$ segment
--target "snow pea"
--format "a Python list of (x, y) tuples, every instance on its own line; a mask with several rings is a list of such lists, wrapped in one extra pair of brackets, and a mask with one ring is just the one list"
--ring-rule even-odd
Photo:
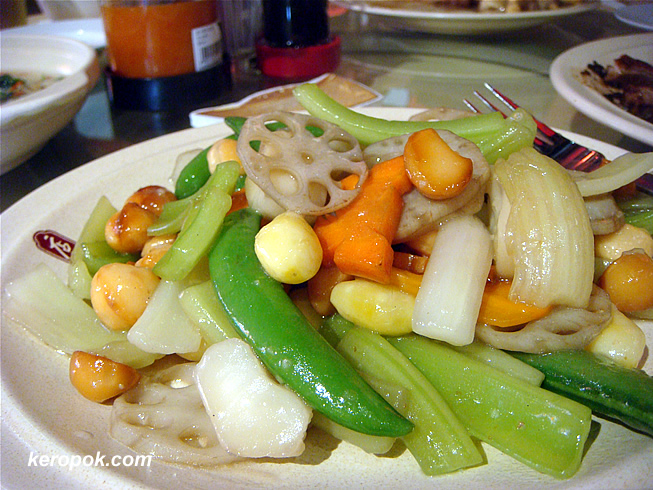
[(574, 400), (588, 407), (597, 415), (619, 421), (631, 428), (653, 436), (653, 377), (639, 369), (632, 369), (620, 366), (609, 359), (586, 351), (565, 350), (544, 354), (510, 353), (515, 357), (543, 372), (546, 376), (541, 387)]
[(207, 181), (211, 174), (208, 165), (207, 155), (210, 149), (209, 146), (196, 155), (182, 170), (179, 175), (175, 184), (175, 194), (178, 199), (183, 199), (192, 195), (199, 190)]
[(257, 355), (274, 376), (301, 396), (312, 408), (340, 425), (365, 434), (394, 437), (403, 436), (412, 430), (413, 424), (401, 416), (378, 394), (361, 377), (314, 328), (292, 302), (281, 284), (266, 273), (254, 253), (254, 238), (260, 227), (261, 215), (248, 208), (229, 214), (225, 219), (219, 236), (209, 255), (209, 271), (218, 295), (240, 336), (251, 345)]

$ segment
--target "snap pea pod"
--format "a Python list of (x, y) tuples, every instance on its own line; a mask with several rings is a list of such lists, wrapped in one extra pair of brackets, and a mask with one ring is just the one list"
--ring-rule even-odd
[(283, 285), (267, 275), (257, 258), (254, 249), (254, 238), (260, 228), (261, 216), (248, 207), (227, 215), (217, 241), (209, 255), (209, 270), (219, 298), (230, 316), (236, 330), (251, 346), (273, 375), (301, 396), (314, 409), (342, 426), (367, 434), (393, 437), (402, 436), (412, 431), (412, 424), (401, 416), (377, 394), (349, 364), (326, 342), (292, 302), (284, 290)]
[(178, 199), (183, 199), (189, 197), (199, 190), (207, 181), (211, 174), (208, 165), (207, 156), (211, 146), (209, 146), (196, 155), (182, 170), (179, 175), (175, 184), (175, 194)]
[(151, 271), (163, 279), (171, 281), (183, 280), (199, 262), (202, 257), (206, 256), (217, 237), (224, 218), (231, 207), (231, 198), (239, 173), (240, 166), (237, 162), (230, 161), (219, 164), (194, 204), (194, 208), (189, 211), (181, 231), (171, 247), (157, 263)]
[(516, 353), (511, 354), (546, 374), (542, 387), (575, 400), (589, 407), (595, 414), (618, 420), (632, 428), (653, 436), (653, 377), (638, 369), (630, 369), (620, 366), (606, 358), (584, 351), (573, 351), (569, 350), (539, 355), (534, 354)]
[(388, 341), (408, 358), (436, 388), (472, 435), (533, 468), (541, 472), (561, 479), (573, 476), (580, 466), (591, 423), (591, 411), (582, 404), (543, 389), (502, 372), (451, 349), (442, 343), (418, 336), (412, 335), (398, 338), (389, 338)]

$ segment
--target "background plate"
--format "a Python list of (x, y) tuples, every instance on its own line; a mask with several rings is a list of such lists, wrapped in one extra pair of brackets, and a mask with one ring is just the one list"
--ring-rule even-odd
[[(105, 454), (107, 462), (114, 455), (128, 455), (132, 452), (108, 437), (110, 407), (85, 400), (77, 394), (68, 379), (68, 358), (58, 354), (3, 317), (2, 328), (2, 480), (3, 488), (180, 488), (332, 488), (435, 488), (441, 489), (480, 488), (524, 489), (541, 488), (645, 488), (653, 481), (653, 439), (601, 419), (598, 437), (591, 446), (579, 472), (573, 479), (563, 482), (542, 475), (485, 445), (488, 465), (434, 478), (424, 476), (408, 452), (393, 452), (383, 457), (375, 457), (313, 429), (309, 432), (305, 454), (295, 459), (250, 461), (211, 469), (196, 469), (153, 461), (151, 467), (79, 467), (72, 471), (66, 467), (28, 467), (30, 454), (53, 456)], [(130, 147), (87, 164), (46, 184), (2, 213), (2, 280), (4, 284), (43, 261), (66, 278), (66, 264), (38, 251), (31, 238), (35, 230), (52, 229), (72, 238), (77, 237), (88, 215), (101, 195), (105, 195), (117, 206), (140, 186), (151, 184), (167, 185), (177, 156), (187, 150), (203, 148), (229, 132), (223, 124), (187, 130)], [(388, 108), (380, 109), (365, 108), (359, 111), (385, 118), (406, 119), (414, 110)], [(623, 152), (617, 148), (583, 137), (571, 135), (580, 142), (591, 145), (612, 158)], [(653, 345), (653, 325), (646, 324), (648, 345)], [(646, 369), (653, 373), (653, 362), (649, 359)]]
[(580, 112), (594, 120), (642, 142), (653, 145), (653, 125), (631, 114), (612, 103), (596, 91), (583, 84), (579, 78), (579, 73), (591, 63), (595, 61), (605, 66), (614, 63), (614, 60), (625, 54), (653, 65), (653, 33), (642, 34), (612, 38), (583, 44), (564, 52), (553, 61), (550, 71), (551, 82), (558, 93)]
[(45, 21), (24, 26), (3, 30), (3, 33), (24, 34), (53, 35), (72, 38), (85, 43), (96, 49), (104, 48), (106, 45), (106, 38), (101, 18), (89, 18), (87, 19), (76, 19), (56, 21), (45, 20)]
[(519, 30), (539, 25), (566, 16), (578, 14), (595, 8), (595, 4), (579, 5), (551, 10), (510, 13), (486, 13), (458, 11), (444, 12), (415, 10), (408, 8), (386, 8), (362, 1), (352, 0), (335, 0), (334, 3), (348, 9), (377, 19), (384, 26), (389, 28), (439, 34), (467, 35), (472, 34), (494, 34)]

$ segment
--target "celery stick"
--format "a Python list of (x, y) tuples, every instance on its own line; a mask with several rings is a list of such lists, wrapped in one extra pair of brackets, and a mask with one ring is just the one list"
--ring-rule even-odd
[(510, 375), (521, 379), (536, 386), (540, 386), (544, 379), (544, 373), (524, 362), (518, 360), (514, 357), (504, 351), (482, 343), (477, 341), (464, 346), (450, 346), (451, 348), (464, 355), (495, 368)]
[(89, 273), (92, 277), (102, 266), (112, 263), (121, 263), (134, 262), (138, 260), (140, 256), (135, 254), (129, 254), (116, 252), (105, 240), (92, 242), (84, 242), (76, 245), (82, 252), (83, 259), (87, 267)]
[(164, 204), (162, 211), (155, 223), (150, 226), (147, 231), (149, 236), (158, 236), (168, 234), (177, 233), (180, 231), (195, 198), (193, 194), (193, 196), (175, 201), (171, 201)]
[(325, 319), (319, 329), (319, 333), (335, 348), (339, 342), (349, 330), (355, 328), (354, 324), (337, 313)]
[(110, 202), (107, 197), (101, 196), (86, 222), (72, 252), (68, 272), (68, 286), (73, 292), (77, 296), (84, 299), (90, 299), (90, 285), (92, 277), (84, 260), (82, 249), (80, 245), (87, 242), (96, 242), (105, 240), (105, 225), (109, 218), (117, 211)]
[(632, 225), (645, 229), (649, 234), (653, 234), (653, 209), (636, 212), (629, 212), (625, 214), (625, 222)]
[(181, 231), (172, 246), (153, 268), (153, 272), (163, 279), (171, 281), (178, 281), (184, 279), (192, 270), (203, 256), (207, 254), (214, 242), (220, 230), (224, 218), (231, 206), (231, 197), (237, 181), (240, 167), (237, 162), (230, 161), (219, 164), (205, 185), (199, 192), (196, 212), (192, 209), (186, 219)]
[(325, 94), (317, 85), (308, 83), (294, 88), (292, 92), (300, 104), (312, 115), (337, 125), (352, 135), (364, 146), (394, 136), (412, 133), (425, 128), (446, 129), (460, 136), (477, 142), (498, 131), (502, 131), (506, 126), (502, 115), (496, 112), (467, 118), (445, 121), (388, 121), (358, 113), (342, 105)]
[[(338, 344), (337, 349), (363, 376), (368, 383), (391, 403), (398, 412), (410, 420), (414, 425), (414, 429), (408, 434), (402, 437), (403, 442), (415, 458), (425, 474), (434, 475), (451, 472), (464, 468), (478, 465), (484, 462), (484, 457), (461, 422), (454, 414), (440, 395), (428, 381), (406, 358), (379, 335), (361, 327), (356, 327), (349, 330)], [(388, 385), (398, 387), (403, 396), (396, 398), (396, 389), (389, 389)]]
[(390, 343), (411, 360), (440, 393), (472, 435), (533, 468), (543, 473), (559, 478), (568, 478), (574, 475), (580, 466), (585, 443), (588, 436), (591, 422), (591, 410), (576, 402), (550, 392), (508, 375), (459, 353), (441, 343), (417, 336), (388, 339)]
[(512, 153), (524, 148), (532, 147), (537, 129), (536, 123), (530, 115), (522, 109), (518, 109), (505, 119), (505, 125), (501, 130), (496, 132), (481, 140), (474, 140), (489, 163), (493, 164), (500, 158), (506, 158)]
[(186, 314), (198, 327), (203, 338), (208, 345), (233, 337), (239, 337), (231, 324), (231, 320), (224, 307), (218, 298), (212, 281), (210, 280), (187, 288), (183, 290), (179, 298), (180, 303), (182, 308)]

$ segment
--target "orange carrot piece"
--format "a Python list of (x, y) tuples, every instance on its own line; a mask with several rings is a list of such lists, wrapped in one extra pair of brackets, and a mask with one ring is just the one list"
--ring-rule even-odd
[(429, 128), (414, 133), (408, 138), (404, 152), (405, 165), (411, 181), (419, 191), (427, 197), (436, 200), (448, 199), (459, 195), (464, 189), (471, 179), (473, 171), (473, 164), (471, 159), (462, 156), (452, 149), (438, 134), (434, 129)]
[(232, 205), (230, 209), (227, 214), (229, 214), (243, 208), (248, 207), (248, 203), (244, 188), (236, 191), (232, 194)]
[(542, 308), (527, 304), (528, 303), (515, 302), (509, 299), (509, 294), (511, 285), (510, 281), (501, 280), (499, 281), (488, 281), (486, 284), (479, 313), (478, 322), (502, 328), (506, 328), (521, 325), (541, 318), (548, 314), (551, 310), (552, 306)]
[(389, 281), (393, 258), (392, 241), (396, 232), (403, 207), (402, 195), (413, 188), (404, 167), (403, 157), (399, 157), (377, 164), (372, 168), (357, 197), (347, 206), (339, 210), (333, 215), (320, 216), (313, 227), (323, 247), (323, 266), (335, 265), (344, 273), (384, 283)]
[(422, 281), (422, 274), (418, 274), (410, 271), (393, 267), (391, 273), (389, 284), (397, 287), (402, 291), (412, 295), (416, 296)]

